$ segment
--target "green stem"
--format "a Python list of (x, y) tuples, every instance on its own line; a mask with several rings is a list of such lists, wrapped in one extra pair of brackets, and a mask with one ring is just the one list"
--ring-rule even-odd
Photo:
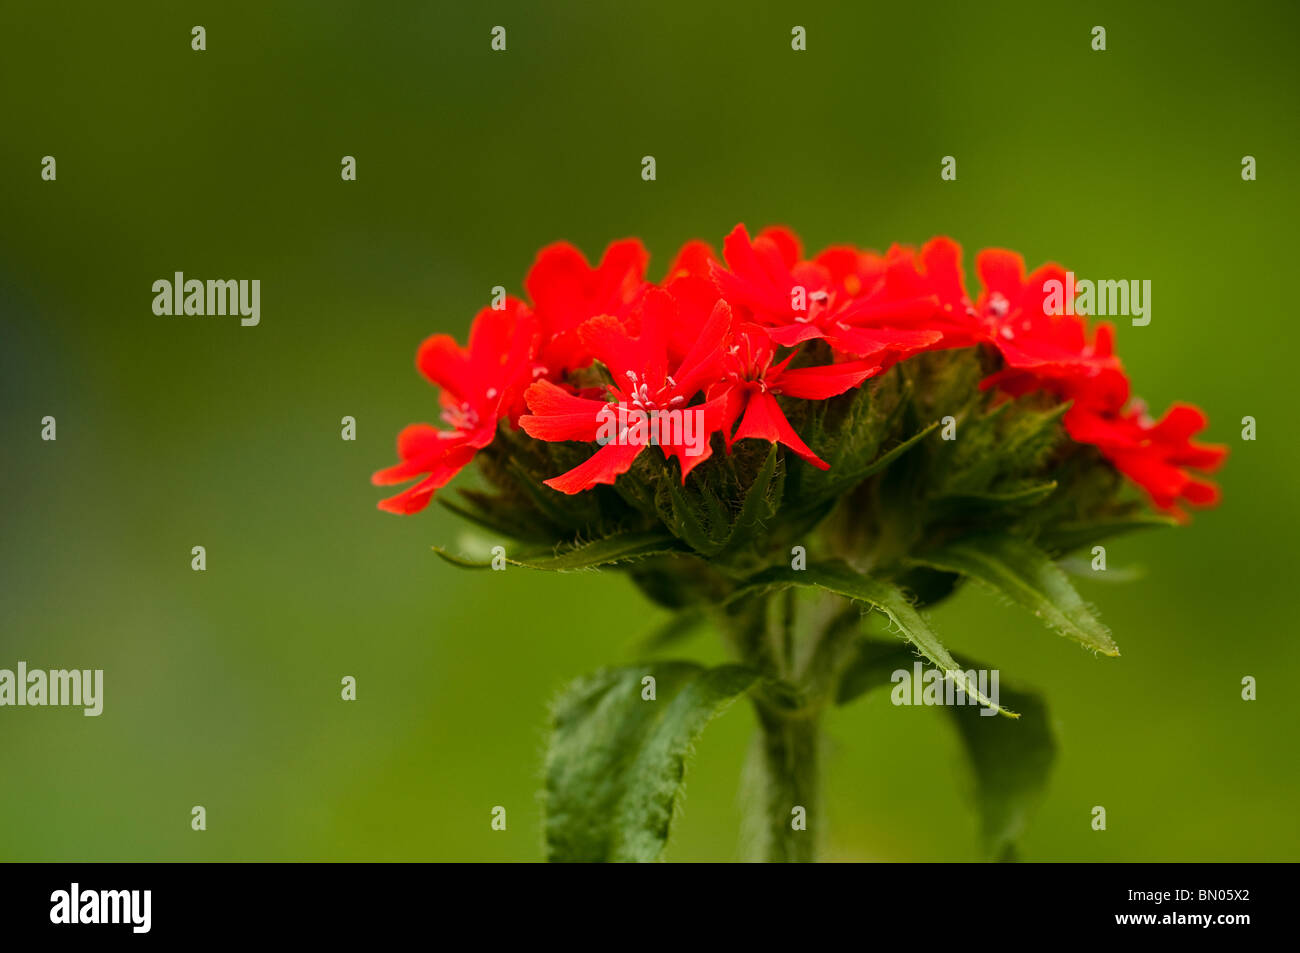
[(801, 715), (795, 716), (779, 711), (756, 698), (755, 703), (759, 724), (757, 757), (761, 774), (759, 797), (760, 857), (767, 862), (813, 862), (816, 858), (816, 838), (821, 819), (818, 807), (818, 750), (820, 742), (819, 719), (815, 716)]
[[(749, 786), (755, 808), (749, 820), (749, 840), (755, 844), (757, 858), (769, 862), (813, 862), (816, 858), (817, 833), (821, 821), (818, 797), (818, 759), (821, 699), (807, 699), (800, 709), (791, 708), (789, 698), (770, 693), (770, 688), (759, 688), (751, 696), (760, 725), (749, 767)], [(796, 669), (796, 604), (792, 588), (781, 597), (767, 595), (746, 599), (729, 606), (723, 624), (740, 659), (769, 677), (799, 689), (805, 688)]]

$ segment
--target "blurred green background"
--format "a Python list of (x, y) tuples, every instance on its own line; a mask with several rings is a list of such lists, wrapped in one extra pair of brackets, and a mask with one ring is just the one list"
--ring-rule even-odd
[[(104, 668), (107, 699), (99, 719), (72, 709), (0, 708), (0, 860), (541, 859), (539, 784), (546, 704), (571, 677), (620, 661), (659, 617), (618, 574), (463, 573), (439, 562), (429, 547), (458, 541), (464, 528), (437, 507), (410, 519), (378, 513), (368, 474), (392, 462), (398, 429), (436, 416), (434, 394), (413, 369), (415, 346), (433, 331), (461, 333), (498, 283), (517, 293), (536, 249), (564, 237), (594, 256), (612, 239), (635, 234), (652, 250), (655, 278), (687, 237), (720, 238), (735, 224), (789, 223), (812, 249), (846, 240), (877, 248), (949, 233), (968, 249), (1000, 244), (1087, 276), (1153, 280), (1151, 326), (1118, 326), (1119, 347), (1139, 393), (1159, 411), (1176, 398), (1201, 403), (1232, 455), (1221, 475), (1225, 503), (1190, 526), (1112, 542), (1110, 566), (1146, 568), (1139, 583), (1081, 583), (1113, 630), (1124, 656), (1100, 660), (976, 590), (939, 609), (935, 624), (953, 653), (998, 664), (1005, 677), (1046, 690), (1061, 747), (1056, 773), (1021, 852), (1034, 860), (1300, 859), (1295, 626), (1294, 217), (1298, 202), (1294, 4), (718, 4), (660, 0), (652, 3), (152, 3), (0, 5), (0, 436), (0, 666)], [(829, 718), (825, 856), (839, 860), (975, 860), (980, 854), (957, 741), (938, 710), (892, 707), (883, 693)], [(736, 858), (750, 711), (738, 705), (711, 726), (698, 748), (668, 860)], [(262, 279), (262, 322), (154, 316), (151, 283), (180, 269), (192, 277)], [(706, 633), (678, 654), (722, 658)], [(207, 807), (208, 831), (190, 831), (190, 806)], [(339, 700), (341, 676), (358, 678), (358, 701)], [(508, 807), (508, 831), (489, 830), (492, 806)], [(1259, 679), (1258, 701), (1239, 700), (1243, 675)], [(340, 181), (341, 156), (357, 157), (358, 181)], [(1259, 418), (1258, 442), (1239, 439), (1245, 414)], [(208, 571), (190, 571), (191, 546), (207, 547)], [(1092, 805), (1108, 808), (1108, 831), (1090, 830)], [(57, 157), (57, 182), (40, 180), (41, 156)], [(942, 156), (957, 157), (958, 181), (940, 181)], [(340, 440), (341, 416), (358, 419), (357, 442)], [(808, 51), (790, 51), (793, 25), (807, 27)], [(42, 416), (57, 417), (58, 441), (41, 442)], [(496, 24), (507, 27), (507, 53), (488, 49)], [(1258, 158), (1258, 182), (1239, 177), (1245, 154)], [(1092, 26), (1106, 26), (1108, 50), (1090, 50)], [(658, 181), (640, 179), (644, 154), (657, 157)], [(207, 28), (207, 51), (190, 50), (194, 24)]]

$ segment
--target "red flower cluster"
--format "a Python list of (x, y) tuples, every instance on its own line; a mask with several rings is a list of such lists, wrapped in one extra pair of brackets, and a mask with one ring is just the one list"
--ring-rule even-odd
[[(611, 407), (642, 412), (691, 411), (704, 429), (702, 444), (675, 433), (655, 441), (665, 455), (678, 458), (683, 478), (710, 454), (708, 436), (720, 432), (727, 448), (743, 438), (779, 443), (815, 467), (828, 467), (792, 428), (775, 396), (820, 400), (839, 395), (919, 352), (981, 345), (997, 348), (1004, 366), (983, 383), (1013, 396), (1044, 390), (1072, 404), (1063, 421), (1072, 440), (1095, 445), (1114, 466), (1148, 491), (1155, 505), (1181, 516), (1178, 500), (1204, 506), (1217, 500), (1217, 489), (1187, 472), (1217, 467), (1227, 450), (1191, 441), (1206, 423), (1199, 409), (1177, 404), (1158, 424), (1145, 416), (1139, 402), (1129, 402), (1129, 382), (1112, 350), (1113, 329), (1101, 324), (1090, 341), (1083, 317), (1047, 312), (1045, 283), (1066, 274), (1053, 264), (1026, 276), (1021, 256), (1002, 250), (983, 251), (975, 261), (983, 289), (973, 302), (965, 289), (959, 245), (939, 237), (918, 249), (894, 245), (883, 255), (839, 245), (806, 260), (797, 237), (784, 228), (767, 228), (752, 239), (742, 224), (725, 238), (721, 261), (705, 242), (688, 242), (657, 286), (644, 279), (649, 256), (637, 240), (614, 242), (594, 269), (575, 247), (561, 242), (542, 250), (524, 282), (532, 305), (513, 299), (476, 315), (466, 350), (445, 335), (433, 335), (418, 351), (417, 366), (441, 392), (446, 431), (422, 424), (408, 427), (398, 437), (399, 464), (374, 475), (375, 484), (421, 480), (379, 507), (404, 514), (417, 511), (494, 437), (501, 420), (539, 440), (602, 443), (588, 461), (546, 483), (567, 494), (614, 482), (648, 446), (644, 441), (599, 439)], [(790, 367), (803, 345), (823, 340), (833, 357), (829, 365)], [(599, 361), (613, 378), (605, 387), (581, 387), (571, 375)]]

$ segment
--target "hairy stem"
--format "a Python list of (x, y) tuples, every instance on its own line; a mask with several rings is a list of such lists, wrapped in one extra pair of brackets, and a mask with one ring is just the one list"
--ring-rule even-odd
[(796, 655), (796, 601), (792, 589), (782, 594), (761, 596), (730, 605), (724, 623), (739, 657), (774, 681), (751, 694), (759, 726), (745, 782), (753, 804), (746, 838), (753, 847), (755, 859), (771, 862), (813, 862), (816, 857), (816, 833), (820, 819), (818, 807), (818, 757), (820, 722), (818, 715), (824, 700), (805, 697), (797, 707), (774, 690), (776, 681), (802, 692), (811, 686), (800, 684)]
[(816, 833), (819, 827), (818, 784), (820, 730), (818, 717), (803, 715), (792, 716), (768, 705), (761, 699), (755, 699), (759, 728), (756, 756), (758, 774), (756, 833), (759, 858), (769, 862), (813, 862), (816, 858)]

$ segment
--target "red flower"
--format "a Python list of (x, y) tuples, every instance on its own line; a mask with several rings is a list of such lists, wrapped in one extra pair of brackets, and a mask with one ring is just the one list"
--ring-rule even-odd
[(373, 474), (374, 485), (390, 485), (405, 482), (426, 473), (426, 477), (396, 496), (381, 501), (378, 508), (407, 515), (425, 509), (433, 495), (472, 460), (477, 451), (490, 444), (503, 417), (513, 424), (523, 410), (522, 395), (532, 378), (532, 353), (535, 336), (535, 321), (528, 307), (516, 299), (508, 298), (504, 310), (482, 309), (472, 323), (468, 349), (461, 349), (450, 335), (440, 334), (428, 338), (417, 351), (417, 367), (434, 384), (441, 388), (442, 419), (452, 428), (444, 431), (426, 424), (409, 425), (399, 435), (397, 443), (401, 463)]
[[(656, 320), (663, 324), (670, 362), (680, 362), (693, 347), (700, 329), (706, 325), (720, 297), (712, 276), (712, 269), (717, 260), (712, 248), (703, 241), (690, 241), (681, 249), (669, 269), (663, 286), (676, 304), (676, 308), (662, 307), (662, 299), (644, 298), (643, 302), (650, 302)], [(628, 322), (630, 327), (638, 327), (645, 314), (645, 308), (634, 309), (634, 319)]]
[(989, 339), (990, 329), (970, 300), (965, 290), (960, 246), (947, 237), (937, 237), (926, 243), (918, 252), (909, 246), (893, 245), (882, 261), (883, 298), (899, 301), (916, 300), (931, 296), (938, 306), (932, 310), (916, 310), (911, 317), (911, 325), (939, 331), (944, 335), (935, 348), (958, 348), (983, 343)]
[(694, 239), (683, 245), (672, 263), (664, 280), (665, 285), (669, 286), (678, 279), (690, 277), (699, 278), (712, 282), (712, 267), (717, 261), (717, 257), (710, 245), (702, 240)]
[(1005, 361), (1006, 369), (987, 378), (982, 387), (996, 386), (1016, 396), (1040, 388), (1081, 405), (1117, 411), (1128, 401), (1129, 383), (1113, 350), (1113, 327), (1099, 324), (1092, 342), (1088, 341), (1085, 319), (1077, 315), (1065, 315), (1050, 307), (1048, 282), (1059, 282), (1063, 289), (1066, 278), (1064, 270), (1055, 264), (1044, 265), (1026, 278), (1022, 257), (1003, 250), (987, 250), (977, 255), (977, 266), (984, 289), (975, 307)]
[(1180, 499), (1198, 506), (1215, 505), (1219, 499), (1218, 487), (1189, 474), (1188, 468), (1211, 473), (1223, 462), (1228, 452), (1225, 446), (1194, 443), (1191, 438), (1207, 426), (1206, 416), (1197, 407), (1175, 403), (1160, 422), (1153, 422), (1139, 405), (1122, 414), (1105, 414), (1080, 405), (1073, 406), (1064, 418), (1070, 437), (1078, 442), (1092, 444), (1123, 473), (1146, 490), (1156, 506), (1184, 521), (1188, 516), (1177, 504)]
[(816, 262), (800, 262), (801, 249), (798, 239), (785, 228), (765, 228), (752, 242), (744, 225), (737, 225), (724, 241), (723, 251), (727, 269), (714, 262), (713, 275), (718, 288), (742, 320), (786, 332), (781, 344), (792, 347), (804, 340), (822, 336), (816, 323), (818, 318), (834, 306), (831, 272)]
[(581, 251), (564, 241), (542, 248), (525, 280), (525, 287), (532, 301), (542, 338), (537, 362), (556, 378), (568, 370), (584, 367), (592, 361), (576, 330), (586, 319), (601, 314), (624, 316), (645, 290), (644, 277), (649, 255), (638, 240), (628, 239), (609, 244), (597, 268), (592, 268)]
[(709, 435), (721, 427), (722, 400), (691, 406), (691, 401), (720, 376), (724, 341), (732, 316), (727, 303), (718, 301), (688, 353), (678, 361), (671, 360), (664, 329), (675, 321), (676, 301), (666, 292), (656, 289), (647, 294), (637, 336), (622, 322), (609, 315), (598, 315), (580, 326), (578, 334), (584, 347), (609, 370), (613, 382), (607, 387), (610, 401), (581, 397), (547, 380), (536, 381), (524, 394), (531, 414), (520, 417), (519, 423), (531, 437), (548, 441), (597, 441), (605, 431), (612, 437), (585, 463), (544, 483), (569, 495), (603, 484), (612, 484), (648, 445), (647, 439), (628, 433), (626, 418), (643, 419), (654, 412), (682, 411), (695, 414), (690, 425), (693, 441), (688, 443), (684, 414), (677, 418), (682, 424), (656, 441), (665, 455), (679, 458), (683, 482), (689, 472), (710, 456)]
[(861, 250), (849, 245), (827, 247), (815, 257), (814, 262), (826, 270), (835, 291), (842, 300), (854, 299), (875, 289), (885, 276), (885, 258), (873, 252)]
[(800, 261), (800, 246), (793, 234), (784, 229), (766, 229), (752, 242), (741, 224), (724, 241), (724, 256), (730, 271), (715, 266), (714, 277), (723, 296), (742, 311), (750, 321), (766, 328), (774, 344), (792, 348), (807, 340), (824, 339), (836, 350), (885, 365), (940, 343), (943, 333), (925, 325), (937, 312), (937, 300), (926, 290), (914, 296), (901, 296), (881, 280), (879, 257), (844, 247), (833, 249), (812, 261)]
[(736, 334), (727, 355), (725, 367), (726, 382), (711, 389), (710, 396), (722, 395), (725, 399), (724, 434), (729, 449), (736, 440), (757, 438), (784, 445), (811, 464), (823, 470), (830, 469), (800, 438), (789, 423), (774, 395), (779, 395), (820, 400), (841, 394), (881, 371), (880, 365), (864, 360), (812, 367), (788, 369), (797, 352), (774, 365), (775, 349), (764, 330), (752, 325), (741, 328)]

